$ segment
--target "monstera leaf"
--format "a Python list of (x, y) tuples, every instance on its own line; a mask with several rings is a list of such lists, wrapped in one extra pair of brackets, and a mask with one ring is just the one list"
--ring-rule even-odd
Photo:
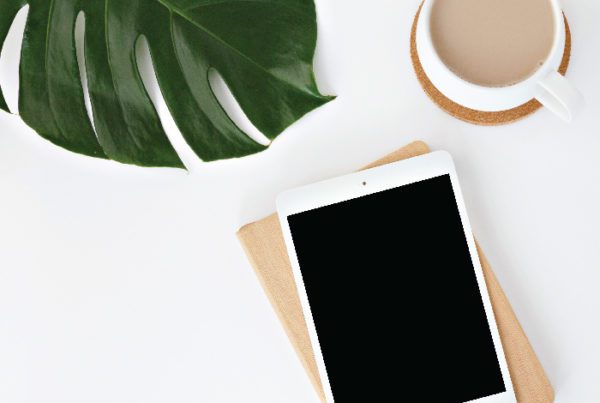
[[(200, 158), (207, 161), (249, 155), (266, 147), (254, 141), (235, 125), (214, 95), (209, 82), (209, 73), (213, 68), (220, 74), (249, 120), (271, 140), (297, 119), (332, 99), (319, 93), (312, 70), (312, 62), (316, 40), (316, 18), (313, 0), (0, 0), (0, 47), (3, 42), (15, 16), (22, 7), (29, 5), (20, 64), (19, 112), (23, 120), (45, 138), (57, 145), (78, 153), (137, 165), (183, 167), (182, 162), (167, 138), (156, 111), (144, 87), (136, 62), (135, 47), (141, 35), (146, 38), (160, 89), (174, 119), (185, 139)], [(74, 33), (76, 21), (81, 12), (85, 17), (84, 47), (87, 83), (93, 114), (92, 122), (88, 116), (77, 58)], [(0, 90), (0, 109), (9, 110)]]

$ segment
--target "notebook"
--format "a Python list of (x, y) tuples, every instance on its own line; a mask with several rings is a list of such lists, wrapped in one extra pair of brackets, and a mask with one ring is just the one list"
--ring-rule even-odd
[[(245, 225), (238, 231), (237, 235), (256, 274), (303, 366), (319, 398), (324, 402), (324, 395), (306, 325), (277, 216), (273, 214), (258, 221)], [(481, 249), (477, 246), (487, 286), (510, 372), (517, 400), (522, 403), (538, 403), (552, 402), (554, 398), (553, 389), (545, 373), (492, 270)], [(416, 156), (429, 152), (428, 146), (420, 141), (416, 141), (368, 165), (365, 169)]]

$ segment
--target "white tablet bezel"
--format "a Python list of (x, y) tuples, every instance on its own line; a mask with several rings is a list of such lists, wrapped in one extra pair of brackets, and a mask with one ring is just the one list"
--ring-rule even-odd
[(279, 195), (276, 203), (280, 222), (305, 318), (318, 369), (328, 403), (334, 402), (333, 396), (303, 280), (287, 218), (291, 215), (371, 194), (448, 174), (451, 181), (460, 216), (483, 302), (500, 368), (506, 388), (506, 392), (470, 401), (480, 403), (516, 403), (513, 387), (484, 278), (480, 262), (451, 155), (444, 151), (437, 151), (420, 156), (343, 176), (286, 191)]

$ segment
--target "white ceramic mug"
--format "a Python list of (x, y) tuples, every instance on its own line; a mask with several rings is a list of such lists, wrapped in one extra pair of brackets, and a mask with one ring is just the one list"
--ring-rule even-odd
[(435, 1), (444, 0), (425, 0), (419, 15), (416, 32), (416, 42), (417, 50), (421, 64), (430, 81), (446, 96), (458, 104), (473, 109), (483, 111), (501, 111), (518, 107), (534, 98), (568, 123), (583, 106), (583, 98), (579, 91), (563, 76), (557, 72), (563, 57), (566, 35), (566, 29), (561, 7), (558, 0), (547, 0), (552, 4), (555, 28), (552, 48), (548, 58), (540, 68), (530, 77), (513, 85), (502, 87), (487, 87), (478, 85), (465, 81), (454, 73), (443, 63), (434, 47), (430, 29), (430, 20), (432, 7)]

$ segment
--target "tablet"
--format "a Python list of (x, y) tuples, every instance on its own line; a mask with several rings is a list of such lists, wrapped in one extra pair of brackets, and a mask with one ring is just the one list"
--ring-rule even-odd
[(512, 384), (452, 159), (447, 152), (436, 152), (284, 192), (277, 198), (277, 209), (318, 368), (328, 402), (462, 402), (501, 403), (516, 402)]

